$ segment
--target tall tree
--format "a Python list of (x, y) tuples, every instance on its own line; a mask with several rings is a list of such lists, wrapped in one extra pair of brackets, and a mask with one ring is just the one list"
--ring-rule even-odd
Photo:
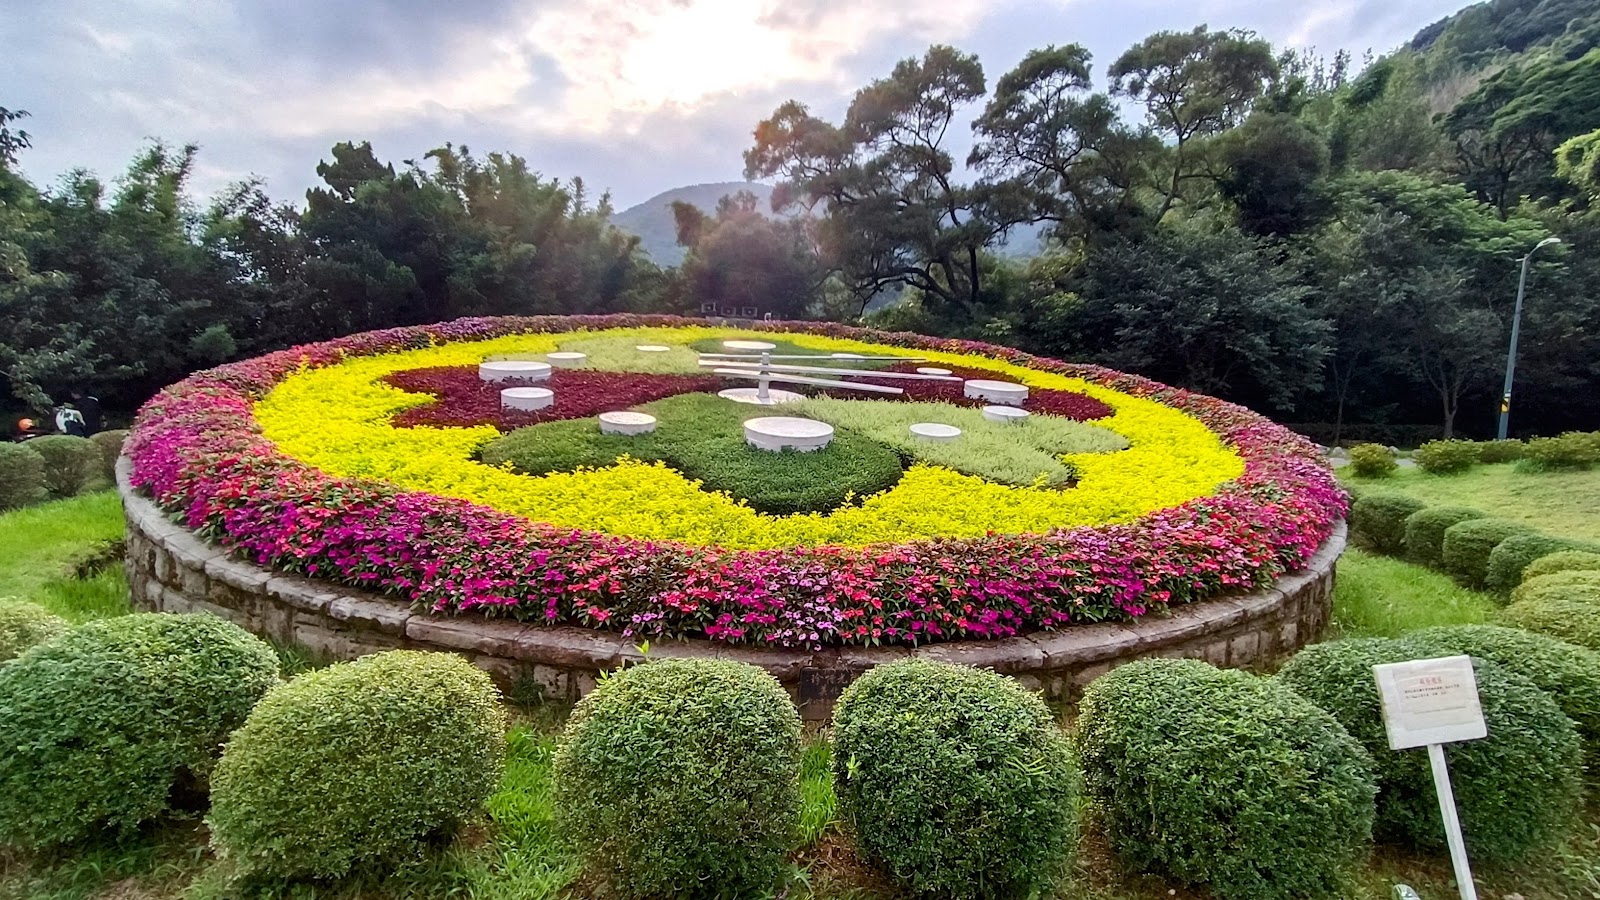
[(1359, 319), (1363, 311), (1385, 327), (1371, 328), (1374, 322), (1356, 322), (1354, 329), (1340, 333), (1342, 359), (1379, 359), (1386, 362), (1390, 394), (1394, 384), (1409, 382), (1425, 396), (1431, 394), (1446, 435), (1454, 433), (1464, 398), (1487, 385), (1503, 356), (1515, 288), (1517, 260), (1548, 233), (1536, 222), (1517, 217), (1501, 222), (1495, 209), (1476, 200), (1463, 188), (1398, 171), (1350, 175), (1337, 186), (1337, 218), (1314, 240), (1327, 252), (1352, 239), (1354, 254), (1337, 267), (1338, 279), (1348, 285), (1341, 301), (1351, 306), (1340, 314)]
[(1081, 327), (1096, 359), (1198, 390), (1289, 409), (1320, 385), (1323, 361), (1329, 349), (1330, 327), (1311, 302), (1311, 292), (1283, 260), (1284, 251), (1224, 223), (1202, 219), (1157, 230), (1143, 240), (1118, 242), (1090, 255), (1085, 261), (1079, 293)]
[(1503, 219), (1522, 194), (1548, 194), (1555, 188), (1552, 152), (1565, 139), (1600, 127), (1600, 47), (1574, 60), (1542, 58), (1526, 65), (1513, 65), (1485, 80), (1475, 91), (1454, 107), (1444, 118), (1444, 126), (1456, 143), (1456, 174), (1482, 200), (1494, 205)]
[(994, 196), (982, 186), (959, 183), (945, 142), (957, 111), (985, 96), (984, 74), (976, 57), (945, 46), (932, 46), (922, 58), (901, 60), (887, 78), (877, 80), (858, 91), (839, 127), (812, 116), (804, 105), (790, 100), (757, 126), (754, 146), (744, 154), (746, 178), (780, 178), (772, 200), (775, 211), (800, 206), (820, 216), (819, 239), (825, 262), (864, 304), (880, 290), (901, 285), (918, 288), (931, 302), (959, 307), (975, 318), (982, 315), (982, 251), (1004, 227), (996, 217)]
[(1585, 195), (1591, 203), (1600, 199), (1600, 129), (1569, 139), (1557, 148), (1555, 155), (1557, 174), (1568, 181)]
[(1448, 154), (1448, 141), (1434, 124), (1429, 92), (1421, 71), (1422, 64), (1415, 55), (1403, 51), (1376, 61), (1338, 94), (1328, 124), (1330, 167), (1336, 171), (1355, 170), (1376, 171), (1391, 170), (1432, 171), (1441, 167)]
[(5, 279), (0, 296), (8, 325), (0, 354), (11, 392), (36, 407), (45, 407), (67, 389), (90, 384), (112, 403), (136, 400), (198, 365), (216, 362), (216, 341), (196, 346), (200, 334), (221, 324), (235, 295), (222, 269), (193, 239), (199, 219), (186, 190), (193, 168), (196, 148), (154, 144), (143, 150), (109, 193), (101, 182), (82, 172), (71, 173), (59, 190), (41, 197), (14, 182), (12, 189), (24, 202), (24, 228), (0, 240), (21, 249), (27, 260)]
[(800, 218), (775, 220), (761, 214), (756, 197), (747, 191), (720, 200), (715, 216), (708, 216), (692, 203), (674, 202), (672, 206), (677, 226), (678, 243), (690, 249), (678, 271), (684, 293), (697, 304), (704, 302), (737, 309), (752, 308), (780, 319), (807, 318), (814, 314), (820, 286), (825, 274), (805, 233), (805, 222)]
[(12, 128), (16, 123), (30, 115), (26, 110), (11, 110), (0, 106), (0, 168), (10, 168), (15, 166), (21, 151), (31, 147), (31, 137), (29, 133), (19, 128)]
[(1258, 235), (1290, 235), (1307, 229), (1325, 213), (1328, 206), (1322, 183), (1328, 164), (1328, 149), (1321, 137), (1289, 114), (1257, 112), (1251, 118), (1219, 139), (1219, 161), (1222, 169), (1217, 182), (1222, 194), (1236, 206), (1241, 227)]
[(996, 196), (1022, 204), (1013, 217), (1028, 221), (1054, 223), (1057, 237), (1065, 241), (1086, 241), (1098, 236), (1126, 231), (1146, 217), (1134, 193), (1149, 182), (1148, 164), (1160, 151), (1160, 142), (1151, 132), (1127, 127), (1109, 96), (1091, 91), (1090, 52), (1076, 44), (1035, 50), (998, 81), (993, 96), (972, 127), (977, 140), (967, 162), (996, 182)]
[(1280, 71), (1270, 44), (1248, 32), (1235, 30), (1214, 32), (1202, 25), (1189, 32), (1164, 31), (1150, 36), (1125, 52), (1110, 66), (1113, 93), (1143, 103), (1150, 126), (1171, 141), (1169, 173), (1157, 219), (1163, 218), (1180, 196), (1184, 180), (1198, 175), (1199, 154), (1197, 144), (1241, 122)]
[(590, 206), (581, 180), (566, 184), (539, 176), (517, 155), (492, 153), (480, 160), (465, 147), (445, 145), (399, 171), (378, 161), (369, 144), (335, 146), (333, 162), (318, 167), (327, 187), (310, 190), (303, 228), (314, 249), (306, 264), (308, 282), (335, 300), (330, 306), (347, 318), (344, 331), (398, 324), (420, 324), (464, 315), (585, 313), (638, 308), (639, 278), (650, 266), (638, 257), (638, 240), (609, 226), (609, 197)]

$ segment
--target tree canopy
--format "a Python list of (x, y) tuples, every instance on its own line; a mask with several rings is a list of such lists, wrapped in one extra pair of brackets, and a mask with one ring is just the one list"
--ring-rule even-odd
[(746, 177), (775, 180), (770, 210), (750, 195), (727, 196), (714, 210), (681, 204), (673, 210), (683, 264), (662, 270), (611, 222), (611, 202), (576, 179), (545, 177), (521, 156), (445, 143), (413, 159), (390, 160), (368, 142), (337, 143), (315, 168), (320, 182), (299, 204), (278, 200), (255, 178), (198, 199), (191, 189), (197, 149), (153, 141), (112, 181), (79, 170), (41, 187), (15, 170), (32, 143), (23, 111), (0, 107), (0, 406), (44, 408), (82, 384), (127, 409), (189, 369), (354, 331), (473, 315), (661, 311), (836, 319), (1005, 342), (1040, 354), (1116, 365), (1298, 420), (1316, 437), (1489, 431), (1494, 420), (1520, 260), (1546, 236), (1564, 240), (1531, 265), (1513, 427), (1531, 432), (1595, 427), (1600, 419), (1600, 270), (1600, 10), (1585, 0), (1489, 0), (1423, 30), (1410, 45), (1383, 57), (1280, 52), (1251, 32), (1202, 27), (1151, 34), (1099, 71), (1082, 44), (1041, 45), (991, 83), (975, 54), (937, 44), (865, 82), (833, 122), (792, 98), (755, 125), (743, 158)]

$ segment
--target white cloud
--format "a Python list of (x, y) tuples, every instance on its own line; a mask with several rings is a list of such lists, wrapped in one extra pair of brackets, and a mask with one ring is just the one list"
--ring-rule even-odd
[(1195, 26), (1253, 28), (1276, 42), (1336, 49), (1390, 48), (1464, 0), (1328, 0), (1323, 6), (1247, 0), (982, 0), (958, 4), (922, 0), (408, 0), (0, 0), (0, 45), (8, 48), (0, 105), (31, 110), (35, 145), (22, 164), (41, 183), (76, 165), (114, 175), (148, 136), (202, 145), (196, 188), (207, 192), (254, 171), (267, 176), (274, 195), (290, 199), (316, 180), (313, 167), (335, 140), (372, 140), (384, 158), (414, 157), (447, 141), (519, 153), (547, 175), (583, 175), (595, 188), (613, 187), (624, 205), (681, 183), (736, 178), (752, 126), (785, 99), (799, 99), (829, 118), (840, 115), (853, 90), (938, 41), (980, 54), (991, 82), (1032, 47), (1080, 41), (1095, 52), (1099, 68), (1151, 31)]
[(590, 133), (637, 130), (637, 116), (663, 110), (689, 114), (721, 96), (767, 92), (777, 86), (811, 85), (843, 90), (855, 87), (846, 62), (889, 35), (898, 35), (907, 46), (959, 39), (983, 16), (984, 3), (950, 5), (904, 0), (866, 4), (816, 4), (807, 9), (779, 0), (629, 0), (615, 4), (573, 3), (537, 15), (526, 35), (531, 45), (554, 60), (570, 84), (553, 111), (556, 127)]

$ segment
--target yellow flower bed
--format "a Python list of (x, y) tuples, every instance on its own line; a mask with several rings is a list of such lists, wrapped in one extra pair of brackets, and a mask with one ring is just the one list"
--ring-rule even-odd
[(979, 368), (1032, 387), (1080, 392), (1108, 404), (1115, 414), (1092, 423), (1126, 437), (1131, 448), (1116, 453), (1067, 456), (1081, 478), (1074, 490), (1003, 486), (934, 466), (915, 464), (895, 487), (857, 505), (822, 514), (775, 516), (761, 514), (723, 494), (709, 492), (669, 468), (624, 460), (602, 469), (527, 478), (472, 461), (475, 450), (499, 435), (495, 428), (394, 428), (388, 423), (397, 412), (433, 400), (380, 383), (382, 377), (413, 368), (475, 365), (487, 357), (543, 354), (584, 339), (623, 338), (640, 343), (680, 345), (707, 338), (766, 338), (763, 334), (699, 327), (630, 329), (512, 336), (346, 360), (338, 365), (295, 372), (256, 403), (255, 414), (265, 436), (286, 454), (336, 476), (374, 478), (404, 489), (467, 500), (542, 522), (636, 538), (753, 549), (816, 545), (860, 545), (942, 537), (974, 537), (989, 533), (1036, 533), (1058, 528), (1122, 522), (1211, 493), (1244, 472), (1243, 459), (1196, 418), (1172, 408), (1072, 378), (973, 355), (915, 351), (800, 333), (781, 335), (784, 341), (818, 351), (918, 356), (935, 364)]

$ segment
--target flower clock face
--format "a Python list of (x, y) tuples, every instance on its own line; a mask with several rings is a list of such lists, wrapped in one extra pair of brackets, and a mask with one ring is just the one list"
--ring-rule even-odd
[[(1343, 513), (1343, 497), (1308, 443), (1238, 407), (1104, 370), (1055, 363), (1000, 348), (846, 329), (737, 331), (671, 320), (613, 319), (478, 320), (356, 336), (202, 373), (164, 393), (144, 409), (130, 446), (134, 481), (204, 534), (263, 564), (376, 589), (445, 612), (471, 609), (628, 631), (791, 645), (991, 637), (1145, 612), (1150, 608), (1263, 584), (1308, 557)], [(755, 382), (722, 374), (708, 356), (729, 341), (769, 341), (776, 365), (796, 365), (821, 384), (772, 384), (798, 395), (775, 407), (736, 402), (718, 393)], [(745, 421), (764, 416), (798, 417), (832, 426), (831, 441), (813, 452), (762, 450), (746, 441)], [(1025, 386), (1022, 422), (992, 421), (962, 387), (969, 378)], [(478, 367), (487, 361), (556, 362), (533, 380), (484, 380)], [(655, 429), (641, 434), (606, 433), (596, 416), (617, 411), (648, 413)], [(507, 409), (500, 392), (515, 385), (543, 388), (540, 409)], [(911, 427), (929, 423), (960, 429), (953, 441), (921, 437)], [(894, 388), (889, 392), (833, 385), (830, 380)]]

